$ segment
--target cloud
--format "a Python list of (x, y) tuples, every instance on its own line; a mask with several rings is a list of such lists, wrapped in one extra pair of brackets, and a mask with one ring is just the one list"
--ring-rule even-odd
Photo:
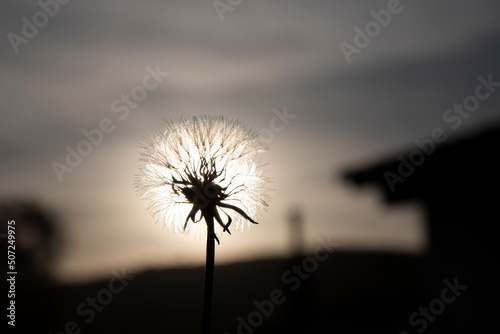
[[(279, 197), (262, 226), (272, 235), (280, 229), (281, 210), (296, 199), (293, 192), (280, 189), (309, 189), (303, 206), (320, 209), (311, 222), (314, 231), (321, 234), (332, 228), (354, 238), (368, 213), (356, 214), (358, 202), (336, 190), (329, 205), (325, 205), (330, 168), (339, 171), (346, 165), (397, 149), (440, 125), (443, 112), (455, 102), (461, 102), (475, 86), (477, 76), (500, 72), (500, 43), (498, 14), (500, 7), (498, 1), (462, 1), (404, 2), (405, 10), (348, 65), (339, 48), (340, 41), (352, 41), (355, 26), (362, 26), (371, 19), (370, 11), (385, 8), (387, 1), (354, 2), (336, 1), (245, 1), (221, 22), (210, 1), (188, 0), (167, 1), (71, 1), (26, 45), (21, 45), (19, 54), (14, 53), (6, 36), (9, 31), (20, 33), (22, 16), (31, 17), (39, 8), (38, 3), (8, 0), (3, 3), (0, 13), (0, 33), (4, 37), (0, 49), (0, 69), (3, 79), (0, 120), (3, 195), (9, 195), (19, 187), (42, 195), (66, 208), (70, 226), (81, 224), (70, 213), (82, 203), (93, 219), (88, 219), (90, 229), (106, 222), (117, 228), (121, 222), (112, 221), (114, 204), (106, 210), (105, 195), (100, 203), (90, 200), (93, 188), (110, 195), (127, 210), (133, 199), (123, 195), (132, 184), (125, 182), (137, 163), (137, 152), (134, 145), (142, 135), (158, 130), (162, 118), (186, 114), (219, 113), (238, 118), (257, 128), (268, 126), (272, 108), (286, 106), (291, 113), (298, 115), (291, 125), (271, 143), (272, 172), (278, 176), (276, 185)], [(110, 117), (117, 127), (80, 167), (67, 176), (69, 181), (59, 184), (50, 166), (53, 160), (64, 160), (66, 145), (75, 146), (83, 137), (81, 130), (95, 128), (103, 117)], [(157, 65), (172, 74), (136, 108), (126, 120), (120, 121), (110, 110), (111, 102), (142, 82), (145, 67)], [(486, 123), (498, 110), (500, 97), (494, 96), (470, 121), (470, 127)], [(115, 250), (130, 246), (131, 235), (137, 231), (129, 228), (113, 236), (104, 229), (100, 243), (112, 237)], [(380, 232), (372, 237), (379, 242), (393, 225), (382, 215), (369, 211)], [(124, 225), (130, 227), (140, 215), (126, 211), (119, 219), (131, 219)], [(82, 253), (93, 233), (82, 233), (79, 240)], [(390, 238), (409, 238), (402, 228)], [(301, 167), (296, 171), (288, 170), (298, 159)], [(335, 223), (331, 217), (341, 217), (342, 222)]]

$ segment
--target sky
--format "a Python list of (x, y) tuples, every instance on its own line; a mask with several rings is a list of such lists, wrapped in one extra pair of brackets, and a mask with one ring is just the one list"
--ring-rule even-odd
[[(441, 127), (454, 139), (498, 119), (500, 93), (493, 93), (455, 130), (443, 118), (445, 111), (474, 93), (481, 77), (500, 81), (500, 3), (496, 1), (388, 1), (278, 1), (248, 0), (228, 2), (196, 1), (94, 1), (3, 1), (0, 7), (0, 69), (1, 77), (0, 150), (1, 154), (0, 193), (1, 199), (34, 198), (58, 213), (68, 243), (56, 271), (58, 280), (72, 282), (95, 279), (109, 274), (112, 269), (126, 267), (131, 271), (158, 267), (200, 265), (204, 260), (204, 238), (171, 233), (146, 213), (147, 203), (136, 197), (133, 182), (139, 161), (138, 144), (144, 136), (162, 129), (162, 119), (204, 114), (221, 115), (241, 120), (256, 131), (271, 127), (277, 111), (291, 115), (274, 134), (264, 158), (267, 176), (272, 178), (269, 210), (260, 216), (252, 231), (222, 237), (215, 259), (219, 264), (265, 257), (286, 256), (290, 251), (288, 217), (291, 208), (299, 207), (304, 215), (306, 246), (313, 249), (319, 237), (331, 236), (346, 250), (394, 251), (412, 253), (422, 252), (427, 245), (423, 214), (414, 202), (389, 208), (375, 189), (357, 189), (341, 179), (345, 172), (375, 163), (413, 148), (415, 139), (428, 138), (434, 128)], [(107, 130), (99, 144), (60, 180), (54, 170), (54, 161), (65, 165), (68, 146), (74, 150), (85, 137), (82, 131), (91, 131), (101, 126)], [(392, 7), (383, 25), (372, 23), (369, 39), (347, 58), (340, 45), (356, 46), (356, 33)], [(140, 91), (140, 87), (149, 87), (136, 103), (123, 100)], [(39, 14), (44, 6), (51, 15)], [(35, 32), (28, 26), (38, 22)]]

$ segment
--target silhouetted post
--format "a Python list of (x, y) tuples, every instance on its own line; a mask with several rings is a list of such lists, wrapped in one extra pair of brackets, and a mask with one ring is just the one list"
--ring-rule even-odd
[[(290, 297), (290, 312), (287, 331), (293, 333), (302, 331), (305, 327), (308, 316), (307, 307), (308, 309), (308, 298), (309, 282), (311, 278), (307, 280), (303, 280), (300, 286)], [(295, 205), (290, 211), (288, 218), (289, 220), (291, 243), (292, 261), (292, 265), (298, 266), (302, 266), (304, 255), (304, 224), (302, 212), (300, 208)]]
[(292, 253), (294, 257), (298, 258), (302, 257), (303, 253), (303, 246), (304, 242), (303, 241), (304, 230), (303, 225), (303, 218), (301, 212), (299, 208), (295, 207), (291, 212), (289, 216), (290, 227), (291, 237), (291, 245)]

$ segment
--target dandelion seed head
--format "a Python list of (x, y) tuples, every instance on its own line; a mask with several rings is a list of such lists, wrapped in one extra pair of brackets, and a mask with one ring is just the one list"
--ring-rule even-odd
[(256, 161), (257, 154), (264, 151), (257, 133), (247, 129), (243, 123), (220, 116), (210, 116), (204, 115), (165, 121), (165, 131), (145, 138), (141, 146), (141, 162), (135, 184), (139, 196), (149, 201), (148, 211), (158, 221), (164, 223), (167, 228), (177, 231), (206, 229), (206, 225), (202, 218), (204, 208), (208, 205), (215, 205), (216, 233), (221, 234), (227, 222), (242, 231), (254, 221), (259, 212), (266, 208), (268, 199), (265, 186), (268, 180)]

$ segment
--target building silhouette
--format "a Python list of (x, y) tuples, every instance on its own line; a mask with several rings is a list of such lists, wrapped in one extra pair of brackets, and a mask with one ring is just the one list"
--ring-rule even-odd
[[(421, 275), (421, 284), (429, 303), (440, 296), (446, 285), (442, 282), (446, 279), (450, 281), (456, 280), (459, 284), (468, 286), (456, 300), (449, 304), (445, 303), (445, 310), (436, 317), (432, 326), (437, 333), (492, 333), (498, 328), (495, 311), (497, 302), (495, 288), (496, 277), (494, 268), (499, 261), (495, 247), (498, 242), (495, 225), (499, 222), (498, 202), (500, 185), (500, 164), (498, 157), (500, 142), (500, 124), (497, 125), (458, 140), (450, 139), (440, 144), (430, 141), (394, 158), (370, 167), (347, 173), (346, 178), (359, 186), (374, 185), (381, 190), (387, 203), (391, 205), (410, 201), (419, 203), (425, 214), (429, 241), (429, 247), (425, 255)], [(434, 308), (440, 307), (439, 303), (435, 302)]]

